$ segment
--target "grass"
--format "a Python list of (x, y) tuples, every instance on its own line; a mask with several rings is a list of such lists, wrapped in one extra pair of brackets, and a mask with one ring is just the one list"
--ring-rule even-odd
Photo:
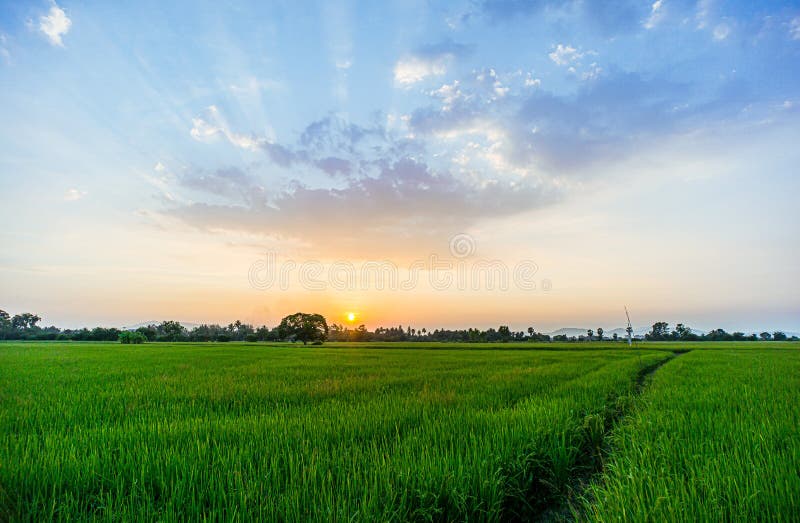
[(694, 351), (675, 360), (654, 375), (642, 397), (636, 413), (620, 427), (611, 442), (613, 449), (603, 477), (599, 478), (587, 496), (584, 516), (588, 519), (599, 521), (800, 521), (800, 351)]
[(442, 351), (264, 347), (256, 345), (163, 344), (132, 347), (109, 344), (4, 344), (0, 350), (0, 466), (3, 516), (9, 519), (237, 519), (246, 516), (276, 520), (495, 520), (527, 517), (561, 496), (580, 458), (586, 416), (604, 416), (609, 399), (632, 392), (639, 367), (668, 357), (662, 352), (595, 351), (575, 352), (507, 351)]
[[(503, 521), (560, 516), (577, 480), (599, 469), (599, 450), (608, 447), (608, 435), (615, 426), (611, 460), (585, 496), (593, 502), (581, 514), (589, 519), (644, 520), (764, 519), (759, 514), (788, 521), (798, 505), (798, 345), (744, 344), (743, 348), (701, 343), (703, 349), (673, 359), (673, 352), (686, 344), (644, 344), (637, 350), (594, 344), (519, 348), (516, 344), (489, 349), (463, 344), (436, 345), (437, 350), (381, 344), (383, 351), (353, 344), (313, 347), (272, 344), (148, 344), (141, 346), (94, 343), (0, 343), (0, 520), (112, 520), (449, 521)], [(644, 372), (671, 358), (636, 401)]]

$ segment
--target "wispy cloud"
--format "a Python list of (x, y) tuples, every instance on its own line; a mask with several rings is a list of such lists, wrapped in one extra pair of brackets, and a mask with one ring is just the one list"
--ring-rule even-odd
[(88, 194), (87, 192), (75, 188), (71, 188), (66, 190), (62, 198), (66, 201), (76, 201), (81, 199)]
[(416, 246), (434, 244), (483, 218), (509, 216), (546, 204), (550, 194), (531, 180), (512, 182), (496, 180), (479, 183), (460, 178), (448, 172), (435, 172), (425, 164), (409, 159), (403, 159), (380, 167), (375, 175), (352, 179), (340, 188), (310, 188), (298, 182), (286, 190), (270, 195), (265, 195), (252, 191), (253, 179), (236, 170), (227, 170), (187, 182), (213, 192), (221, 191), (231, 195), (241, 194), (240, 202), (227, 204), (195, 203), (166, 209), (166, 213), (201, 229), (242, 231), (272, 237), (301, 239), (317, 249), (341, 252), (352, 252), (369, 245), (387, 252), (408, 251), (407, 241), (413, 239)]
[(558, 44), (552, 52), (548, 54), (549, 58), (556, 64), (562, 66), (567, 65), (581, 58), (585, 55), (570, 45)]
[(716, 25), (713, 30), (712, 35), (714, 40), (718, 41), (725, 40), (729, 36), (731, 32), (731, 26), (727, 23), (723, 22)]
[(47, 15), (41, 16), (39, 20), (39, 29), (48, 39), (52, 45), (63, 47), (63, 42), (62, 37), (67, 34), (72, 24), (71, 21), (64, 11), (54, 2)]
[(189, 133), (195, 140), (203, 142), (210, 142), (216, 140), (219, 136), (223, 136), (230, 143), (236, 147), (253, 151), (258, 150), (264, 140), (259, 138), (254, 135), (242, 134), (231, 131), (230, 127), (218, 108), (214, 105), (211, 105), (200, 115), (192, 119), (193, 126)]
[(443, 56), (430, 58), (414, 56), (409, 56), (399, 60), (395, 65), (394, 70), (394, 78), (396, 85), (404, 87), (409, 87), (431, 76), (440, 76), (445, 74), (447, 70), (447, 63), (450, 58)]
[(650, 14), (643, 24), (646, 29), (652, 29), (658, 25), (663, 18), (664, 14), (664, 0), (656, 0), (651, 6), (651, 10)]
[(800, 40), (800, 16), (799, 16), (792, 19), (789, 24), (789, 31), (790, 37), (794, 40)]
[(438, 43), (420, 47), (417, 51), (402, 58), (396, 62), (394, 69), (394, 79), (397, 86), (408, 88), (430, 77), (441, 76), (445, 74), (453, 60), (470, 52), (470, 47), (449, 40), (445, 40)]

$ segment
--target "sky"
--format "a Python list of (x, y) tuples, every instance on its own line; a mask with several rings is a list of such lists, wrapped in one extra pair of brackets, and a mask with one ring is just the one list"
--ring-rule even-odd
[(417, 328), (510, 326), (514, 328), (624, 327), (626, 305), (637, 327), (664, 320), (703, 329), (800, 331), (800, 2), (514, 0), (347, 2), (63, 2), (0, 2), (0, 288), (0, 308), (12, 313), (35, 312), (58, 327), (120, 326), (165, 319), (196, 323), (242, 321), (270, 325), (297, 311), (324, 313), (330, 322), (378, 325), (410, 325)]

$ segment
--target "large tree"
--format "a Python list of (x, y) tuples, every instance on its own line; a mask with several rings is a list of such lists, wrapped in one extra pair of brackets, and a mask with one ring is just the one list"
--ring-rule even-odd
[(328, 334), (328, 326), (324, 317), (319, 314), (311, 314), (299, 312), (283, 318), (278, 328), (281, 338), (297, 340), (302, 341), (304, 345), (310, 342), (324, 342)]
[(34, 328), (41, 319), (39, 316), (31, 313), (23, 313), (14, 316), (11, 320), (13, 329), (24, 330)]
[(0, 339), (4, 339), (7, 332), (11, 330), (11, 321), (10, 316), (5, 310), (0, 310)]

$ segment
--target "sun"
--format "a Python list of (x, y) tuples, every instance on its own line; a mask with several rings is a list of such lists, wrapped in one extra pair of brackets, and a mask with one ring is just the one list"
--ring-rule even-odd
[(356, 317), (356, 314), (353, 312), (348, 312), (347, 315), (347, 319), (350, 323), (351, 322), (355, 321)]

